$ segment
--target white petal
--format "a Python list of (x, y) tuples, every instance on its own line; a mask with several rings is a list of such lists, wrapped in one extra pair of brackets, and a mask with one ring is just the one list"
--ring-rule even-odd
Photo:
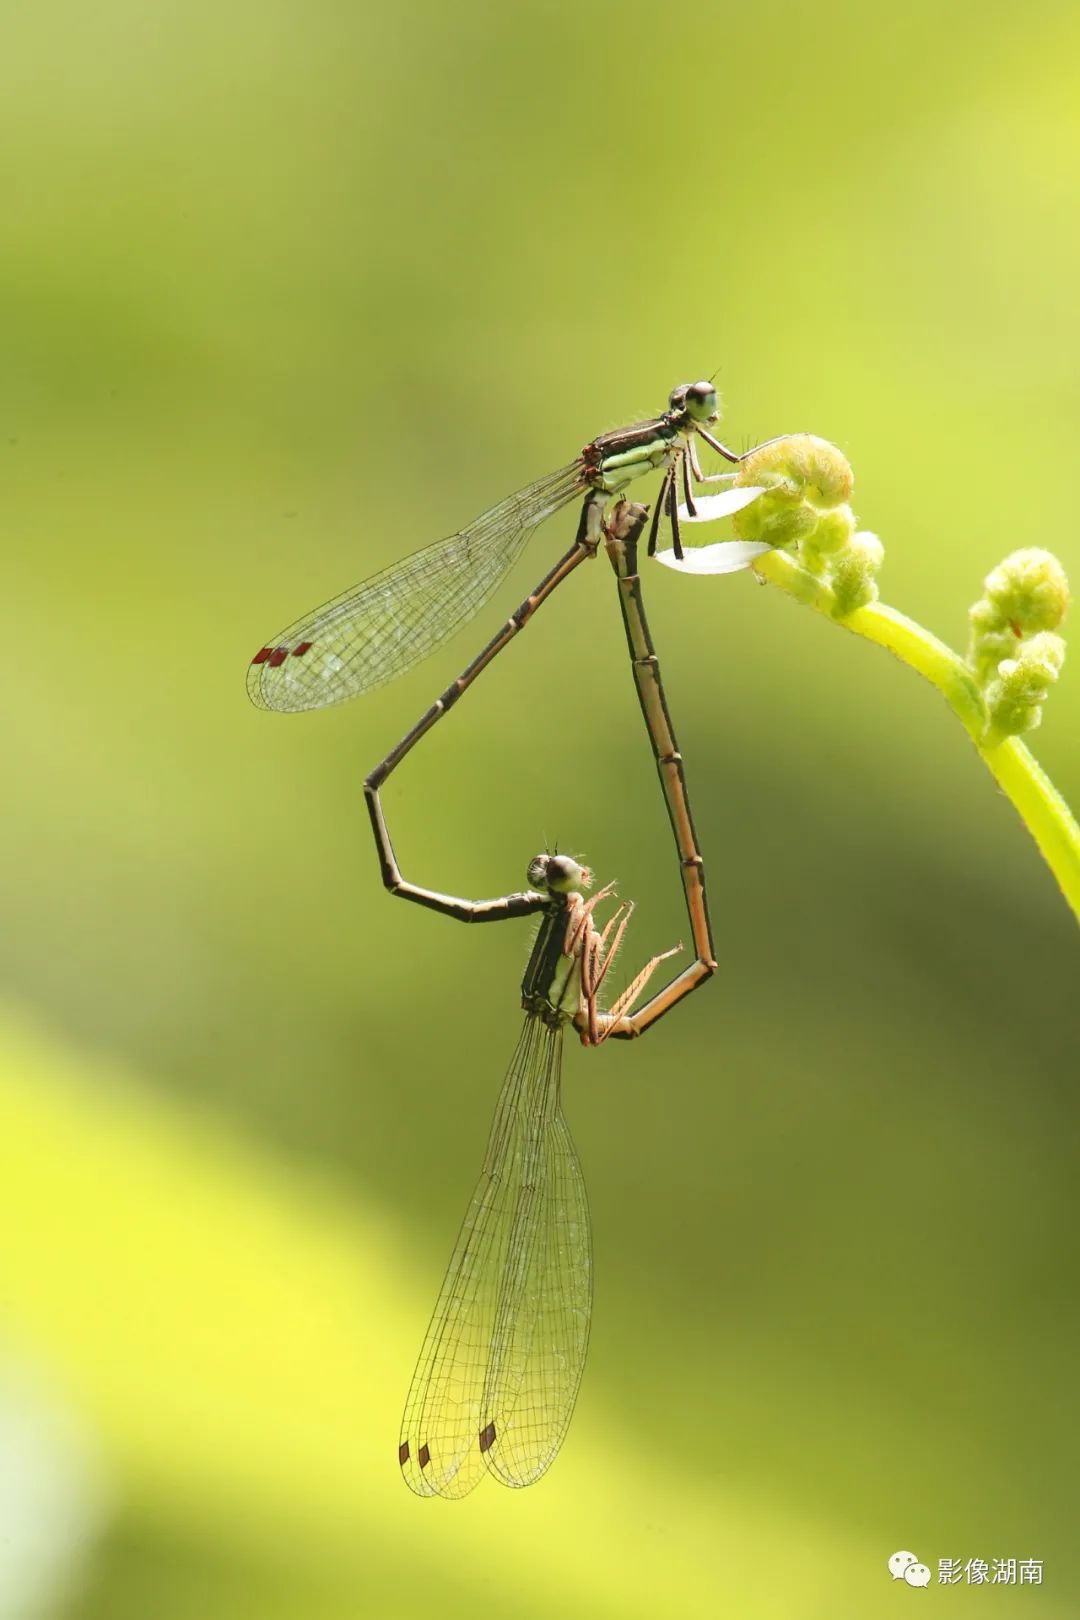
[(746, 507), (764, 493), (764, 486), (744, 486), (730, 488), (719, 494), (694, 497), (695, 514), (690, 514), (685, 506), (679, 505), (678, 512), (680, 523), (711, 522), (728, 516)]
[(756, 558), (773, 549), (766, 542), (730, 541), (707, 546), (686, 549), (680, 561), (671, 550), (655, 553), (655, 561), (675, 570), (691, 574), (710, 575), (730, 573), (747, 568)]

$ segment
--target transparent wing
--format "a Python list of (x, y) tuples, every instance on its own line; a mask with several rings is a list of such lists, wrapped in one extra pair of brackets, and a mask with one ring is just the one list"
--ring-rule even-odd
[[(531, 1484), (545, 1472), (558, 1453), (571, 1418), (584, 1368), (590, 1327), (592, 1294), (591, 1231), (586, 1191), (580, 1165), (559, 1101), (558, 1071), (546, 1089), (544, 1122), (526, 1149), (520, 1200), (522, 1210), (535, 1203), (536, 1240), (529, 1245), (511, 1242), (497, 1313), (483, 1400), (481, 1442), (489, 1468), (502, 1483), (517, 1487)], [(556, 1071), (561, 1061), (561, 1044), (555, 1049)]]
[(533, 529), (582, 490), (580, 460), (506, 498), (465, 529), (416, 552), (303, 617), (258, 651), (249, 668), (247, 689), (255, 706), (282, 712), (324, 707), (348, 699), (389, 682), (426, 657), (480, 609), (512, 566)]
[(405, 1408), (399, 1451), (404, 1478), (417, 1494), (459, 1497), (471, 1490), (489, 1469), (506, 1484), (525, 1485), (540, 1477), (557, 1453), (571, 1416), (584, 1365), (591, 1309), (591, 1248), (588, 1209), (581, 1170), (559, 1104), (562, 1033), (531, 1016), (526, 1021), (500, 1096), (483, 1171), (464, 1221), (421, 1352)]

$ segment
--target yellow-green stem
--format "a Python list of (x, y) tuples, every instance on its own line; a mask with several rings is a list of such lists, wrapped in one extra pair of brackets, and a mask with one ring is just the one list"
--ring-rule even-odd
[(1069, 906), (1080, 922), (1080, 828), (1063, 799), (1022, 741), (1014, 736), (1001, 740), (989, 736), (981, 691), (970, 668), (953, 650), (901, 613), (879, 603), (870, 603), (841, 618), (836, 615), (836, 600), (829, 586), (799, 565), (788, 553), (778, 549), (759, 558), (753, 567), (762, 578), (856, 634), (885, 648), (928, 680), (941, 692), (968, 732), (984, 762), (1025, 823), (1055, 877)]

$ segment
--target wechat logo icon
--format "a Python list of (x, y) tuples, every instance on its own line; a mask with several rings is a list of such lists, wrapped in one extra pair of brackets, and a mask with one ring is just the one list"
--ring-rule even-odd
[(893, 1580), (903, 1579), (910, 1587), (925, 1587), (930, 1584), (931, 1576), (929, 1568), (920, 1562), (915, 1554), (909, 1551), (897, 1551), (888, 1559), (888, 1567)]

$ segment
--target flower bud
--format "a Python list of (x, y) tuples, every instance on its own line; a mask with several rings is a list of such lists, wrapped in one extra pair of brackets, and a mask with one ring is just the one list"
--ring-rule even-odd
[(772, 487), (750, 505), (733, 515), (733, 527), (740, 540), (761, 542), (773, 547), (791, 546), (802, 540), (815, 529), (820, 515), (812, 506), (792, 502), (788, 494)]
[(1017, 735), (1036, 728), (1042, 721), (1042, 708), (1051, 687), (1058, 679), (1065, 658), (1065, 644), (1062, 638), (1047, 630), (1020, 644), (1014, 657), (1005, 659), (998, 665), (997, 676), (986, 688), (986, 702), (992, 731), (1000, 735)]
[(794, 502), (804, 501), (820, 508), (829, 508), (848, 503), (853, 489), (854, 479), (850, 464), (836, 446), (814, 435), (802, 434), (779, 439), (763, 446), (740, 463), (735, 480), (736, 484), (759, 484), (773, 486), (778, 497)]
[(1010, 624), (1018, 637), (1057, 629), (1065, 616), (1069, 603), (1069, 585), (1063, 567), (1053, 554), (1041, 548), (1025, 548), (1014, 552), (990, 572), (984, 583), (984, 602), (989, 603), (999, 621)]
[(1014, 656), (1018, 649), (1019, 639), (1015, 628), (1000, 618), (993, 604), (984, 599), (972, 607), (969, 613), (971, 629), (967, 660), (981, 685), (985, 685), (995, 674), (1000, 663)]
[(786, 437), (763, 446), (740, 463), (734, 485), (763, 488), (763, 492), (753, 504), (736, 513), (733, 524), (740, 539), (765, 543), (773, 547), (798, 548), (799, 562), (814, 575), (827, 578), (833, 560), (843, 553), (855, 531), (855, 517), (847, 503), (853, 487), (853, 473), (844, 455), (826, 440), (806, 434)]
[(820, 556), (831, 556), (849, 545), (855, 533), (856, 521), (850, 506), (845, 504), (831, 509), (819, 515), (814, 527), (803, 541), (803, 551), (811, 549)]
[(1025, 548), (1012, 553), (985, 578), (983, 595), (969, 610), (970, 638), (967, 659), (980, 683), (990, 683), (1004, 662), (1018, 658), (1027, 639), (1056, 629), (1065, 616), (1069, 601), (1068, 581), (1060, 562), (1049, 552), (1040, 548)]
[(877, 535), (869, 531), (859, 531), (853, 535), (849, 543), (838, 555), (833, 565), (830, 582), (835, 598), (833, 616), (843, 618), (869, 603), (877, 600), (878, 594), (876, 576), (884, 561), (884, 547)]

